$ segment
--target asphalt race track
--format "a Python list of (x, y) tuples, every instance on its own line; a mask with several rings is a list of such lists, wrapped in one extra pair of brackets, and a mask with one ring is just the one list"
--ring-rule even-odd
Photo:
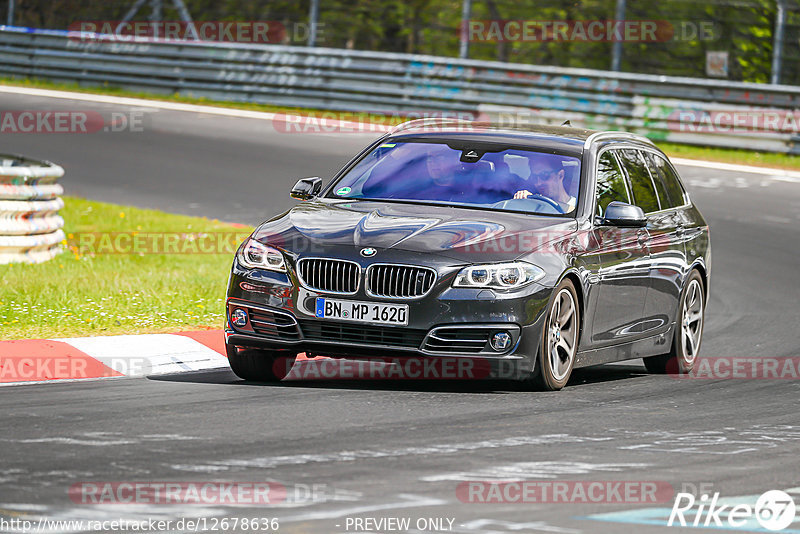
[[(674, 501), (654, 505), (566, 502), (553, 504), (461, 502), (458, 483), (471, 480), (588, 481), (664, 481), (677, 491), (697, 489), (726, 497), (757, 496), (770, 489), (800, 489), (800, 380), (683, 380), (646, 374), (640, 360), (575, 371), (569, 387), (559, 393), (526, 392), (508, 383), (306, 382), (267, 386), (243, 382), (227, 370), (144, 379), (127, 379), (0, 388), (0, 517), (100, 518), (277, 517), (281, 532), (393, 532), (373, 526), (358, 529), (354, 518), (411, 518), (410, 531), (438, 531), (416, 521), (422, 518), (444, 519), (444, 532), (584, 532), (641, 533), (697, 530), (663, 526)], [(54, 160), (67, 169), (63, 183), (68, 194), (254, 225), (292, 204), (288, 189), (301, 176), (329, 176), (370, 138), (361, 134), (285, 134), (270, 121), (144, 109), (144, 132), (77, 134), (0, 134), (1, 151)], [(800, 180), (681, 166), (684, 181), (711, 226), (713, 269), (702, 356), (800, 358), (798, 261), (800, 246)], [(159, 481), (198, 482), (209, 481), (274, 481), (287, 487), (288, 499), (277, 506), (78, 505), (68, 497), (69, 486), (82, 481)], [(0, 110), (124, 110), (120, 106), (1, 94)], [(797, 521), (786, 532), (800, 532)]]

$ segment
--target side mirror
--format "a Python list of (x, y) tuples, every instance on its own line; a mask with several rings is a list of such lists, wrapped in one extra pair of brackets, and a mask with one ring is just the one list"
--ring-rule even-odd
[(314, 197), (322, 190), (322, 179), (319, 177), (310, 177), (301, 179), (295, 184), (290, 193), (290, 197), (305, 201)]
[(647, 225), (647, 219), (643, 211), (640, 207), (618, 201), (612, 201), (606, 208), (602, 224), (605, 225), (620, 227), (643, 227)]

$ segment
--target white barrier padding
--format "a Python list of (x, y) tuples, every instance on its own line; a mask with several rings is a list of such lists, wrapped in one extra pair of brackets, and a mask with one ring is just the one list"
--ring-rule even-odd
[(26, 249), (48, 247), (59, 244), (65, 240), (65, 233), (60, 229), (54, 232), (46, 234), (5, 236), (0, 235), (0, 249)]
[(23, 252), (7, 252), (1, 249), (0, 250), (0, 264), (19, 263), (40, 263), (48, 261), (56, 257), (62, 251), (61, 247), (55, 247), (43, 250), (37, 249), (30, 250)]
[(39, 213), (54, 213), (64, 207), (64, 203), (61, 197), (49, 200), (32, 200), (28, 201), (20, 200), (0, 200), (0, 218), (11, 218), (26, 217), (29, 215)]
[(0, 183), (7, 183), (19, 185), (43, 183), (44, 184), (53, 183), (64, 175), (64, 169), (54, 163), (33, 160), (18, 156), (8, 155), (0, 155)]
[(62, 228), (64, 224), (63, 218), (59, 215), (49, 215), (44, 217), (27, 219), (8, 219), (0, 218), (0, 235), (26, 235), (50, 233)]
[(59, 184), (29, 185), (22, 185), (0, 184), (0, 200), (44, 200), (53, 199), (64, 192), (63, 187)]
[(64, 168), (46, 161), (39, 161), (16, 155), (0, 155), (0, 264), (18, 262), (37, 263), (50, 260), (63, 250), (61, 242), (66, 238), (62, 229), (65, 220), (56, 213), (65, 205), (59, 195), (63, 193), (63, 187), (55, 182), (64, 175)]

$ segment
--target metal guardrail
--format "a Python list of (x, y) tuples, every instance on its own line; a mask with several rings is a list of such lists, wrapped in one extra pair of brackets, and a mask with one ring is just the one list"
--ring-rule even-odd
[(64, 222), (58, 212), (65, 204), (59, 196), (63, 193), (63, 187), (55, 182), (65, 173), (63, 168), (49, 162), (33, 160), (13, 155), (0, 155), (0, 264), (15, 262), (29, 262), (36, 263), (50, 260), (61, 251), (61, 243), (66, 238), (62, 229)]
[(151, 92), (201, 96), (213, 99), (335, 110), (398, 113), (452, 112), (478, 114), (495, 122), (522, 121), (556, 123), (569, 119), (574, 126), (602, 129), (626, 129), (657, 140), (794, 153), (800, 153), (800, 88), (796, 87), (480, 61), (427, 56), (336, 49), (208, 42), (158, 42), (72, 32), (0, 27), (0, 62), (6, 75), (118, 86)]

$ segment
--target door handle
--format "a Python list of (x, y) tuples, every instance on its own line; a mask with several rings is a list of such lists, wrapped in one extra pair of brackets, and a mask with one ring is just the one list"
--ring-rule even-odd
[(649, 235), (647, 231), (643, 230), (639, 230), (637, 233), (637, 242), (638, 242), (640, 246), (645, 247), (649, 239)]

